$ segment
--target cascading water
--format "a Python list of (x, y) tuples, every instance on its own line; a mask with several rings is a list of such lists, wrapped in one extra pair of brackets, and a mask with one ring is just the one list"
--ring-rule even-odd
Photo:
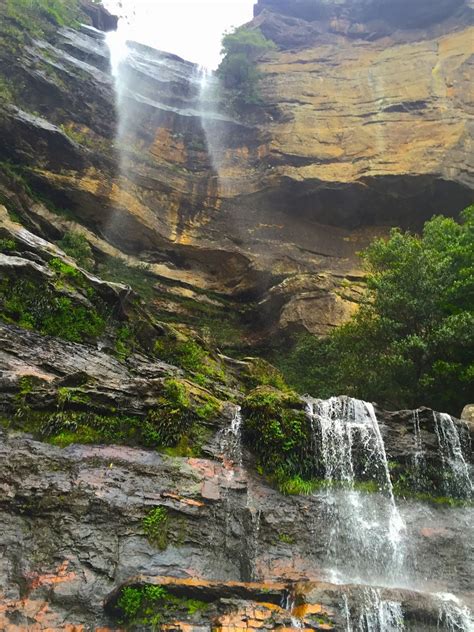
[(444, 632), (474, 632), (474, 619), (469, 608), (460, 602), (454, 595), (446, 594), (439, 594), (440, 603), (438, 619), (438, 629)]
[(356, 612), (352, 615), (347, 596), (344, 594), (344, 607), (346, 622), (346, 632), (405, 632), (405, 627), (404, 618), (401, 604), (399, 602), (388, 600), (382, 598), (379, 590), (372, 588), (366, 588), (363, 592), (360, 602), (357, 603), (355, 608)]
[(424, 453), (423, 442), (421, 432), (419, 412), (418, 410), (413, 410), (413, 427), (415, 450), (413, 461), (413, 466), (415, 474), (416, 480), (415, 482), (420, 490), (422, 487), (422, 482), (425, 469), (426, 466)]
[[(313, 429), (313, 442), (317, 449), (315, 458), (319, 459), (318, 465), (330, 486), (325, 493), (325, 508), (330, 535), (327, 557), (328, 580), (339, 583), (352, 582), (374, 584), (393, 584), (402, 572), (404, 556), (404, 524), (394, 500), (393, 489), (383, 440), (373, 406), (363, 401), (344, 397), (325, 400), (317, 400), (307, 397), (306, 410)], [(382, 494), (368, 494), (358, 489), (358, 477), (376, 482)]]
[(242, 418), (240, 406), (236, 406), (232, 413), (230, 425), (221, 431), (219, 437), (219, 445), (225, 460), (235, 466), (242, 466)]
[[(439, 452), (444, 469), (444, 482), (447, 493), (462, 498), (467, 498), (471, 496), (473, 489), (473, 485), (470, 474), (469, 467), (464, 457), (462, 443), (459, 431), (451, 416), (445, 413), (434, 413), (435, 429), (438, 441)], [(469, 437), (468, 432), (465, 436)]]

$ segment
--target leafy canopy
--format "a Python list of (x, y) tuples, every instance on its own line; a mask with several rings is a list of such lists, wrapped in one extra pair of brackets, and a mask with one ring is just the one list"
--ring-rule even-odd
[(225, 34), (222, 41), (222, 50), (223, 58), (218, 70), (218, 74), (221, 78), (225, 87), (233, 93), (233, 102), (247, 105), (256, 104), (260, 101), (258, 93), (258, 84), (260, 77), (256, 64), (259, 57), (267, 51), (275, 48), (275, 44), (264, 37), (260, 31), (244, 27), (240, 27)]
[(368, 272), (366, 296), (358, 312), (352, 320), (337, 329), (325, 341), (307, 337), (301, 339), (286, 362), (287, 373), (299, 387), (321, 397), (341, 392), (398, 408), (426, 405), (458, 415), (465, 404), (472, 399), (474, 388), (474, 205), (462, 213), (460, 222), (439, 215), (426, 223), (421, 237), (394, 228), (388, 240), (376, 239), (362, 254)]

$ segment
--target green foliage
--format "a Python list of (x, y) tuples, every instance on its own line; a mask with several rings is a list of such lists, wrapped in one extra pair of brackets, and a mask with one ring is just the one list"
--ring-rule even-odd
[(0, 50), (0, 59), (3, 52), (12, 53), (19, 52), (29, 38), (38, 38), (52, 35), (59, 26), (75, 26), (81, 21), (87, 21), (87, 17), (81, 12), (79, 0), (1, 0), (0, 5), (0, 39), (2, 46)]
[(134, 351), (137, 344), (135, 333), (132, 324), (126, 324), (119, 327), (116, 332), (115, 351), (120, 360), (124, 360)]
[(240, 27), (233, 31), (225, 34), (222, 41), (222, 50), (223, 58), (217, 72), (222, 81), (224, 86), (230, 93), (235, 106), (244, 105), (254, 105), (260, 103), (260, 98), (258, 92), (258, 85), (260, 74), (257, 69), (257, 61), (262, 54), (275, 48), (275, 44), (264, 37), (259, 30)]
[(288, 390), (288, 387), (282, 374), (282, 373), (271, 364), (262, 358), (243, 358), (248, 364), (247, 370), (243, 377), (246, 383), (250, 388), (254, 388), (258, 386), (270, 386), (283, 391)]
[(168, 526), (169, 518), (167, 509), (163, 507), (156, 507), (149, 512), (143, 519), (143, 528), (148, 540), (160, 550), (165, 550), (168, 545)]
[(52, 258), (48, 263), (49, 267), (56, 272), (59, 276), (64, 277), (68, 277), (71, 279), (77, 279), (81, 278), (81, 273), (75, 267), (68, 264), (59, 258)]
[(14, 86), (9, 80), (4, 77), (0, 77), (0, 106), (3, 104), (12, 103), (14, 100)]
[(33, 387), (28, 378), (27, 382), (20, 384), (20, 389), (15, 401), (14, 427), (31, 433), (41, 439), (62, 447), (75, 443), (90, 444), (121, 444), (159, 449), (163, 449), (172, 456), (200, 456), (203, 444), (208, 440), (210, 430), (202, 425), (202, 418), (189, 399), (185, 386), (177, 380), (166, 380), (156, 406), (150, 408), (144, 417), (137, 416), (119, 415), (113, 408), (103, 414), (94, 411), (94, 402), (90, 395), (82, 388), (62, 387), (57, 390), (57, 410), (47, 411), (33, 411), (29, 404), (29, 396)]
[(242, 411), (244, 417), (243, 438), (256, 454), (265, 473), (278, 478), (278, 483), (288, 478), (295, 477), (310, 478), (313, 473), (313, 458), (311, 453), (310, 444), (311, 428), (307, 417), (304, 412), (301, 400), (295, 394), (279, 391), (270, 387), (259, 387), (250, 393), (243, 402)]
[(321, 341), (307, 337), (301, 339), (281, 366), (291, 383), (317, 396), (344, 393), (395, 408), (412, 408), (425, 405), (457, 415), (474, 391), (474, 206), (464, 212), (460, 224), (451, 218), (435, 217), (426, 223), (421, 237), (393, 229), (388, 240), (376, 239), (362, 255), (368, 271), (366, 296), (358, 313), (350, 322), (336, 329), (328, 339)]
[(147, 585), (140, 587), (127, 586), (123, 588), (117, 603), (124, 623), (133, 626), (158, 626), (162, 623), (179, 617), (188, 616), (194, 619), (199, 616), (209, 607), (208, 603), (198, 600), (175, 596), (162, 586)]
[(220, 365), (203, 346), (191, 338), (180, 335), (175, 336), (171, 334), (158, 339), (155, 343), (154, 350), (157, 356), (162, 360), (171, 364), (174, 364), (192, 373), (194, 381), (204, 386), (210, 384), (214, 380), (225, 381), (225, 374)]
[(278, 488), (280, 492), (286, 495), (310, 495), (319, 488), (318, 483), (311, 480), (306, 480), (298, 476), (289, 476), (284, 473), (280, 472), (275, 477)]
[(133, 587), (125, 587), (122, 591), (118, 603), (119, 608), (121, 609), (126, 620), (131, 620), (136, 617), (141, 607), (142, 603), (143, 594), (141, 590)]
[[(0, 282), (0, 316), (9, 322), (13, 322), (24, 328), (33, 329), (45, 335), (50, 335), (74, 342), (80, 342), (98, 337), (105, 331), (106, 323), (106, 317), (96, 309), (75, 303), (71, 298), (57, 293), (53, 287), (45, 283), (37, 283), (24, 279), (19, 280), (13, 283), (6, 279)], [(77, 270), (58, 260), (62, 265), (57, 264), (65, 276), (74, 276)], [(52, 267), (57, 266), (52, 259)]]
[(16, 249), (16, 242), (13, 240), (5, 238), (6, 239), (0, 239), (0, 252), (4, 253), (8, 253)]
[(127, 265), (122, 259), (114, 257), (109, 257), (104, 263), (99, 266), (99, 273), (102, 279), (128, 285), (145, 299), (149, 299), (153, 297), (154, 293), (153, 286), (156, 280), (148, 273), (148, 267), (145, 263), (138, 266)]
[(62, 239), (58, 241), (58, 245), (66, 254), (75, 259), (78, 265), (86, 270), (91, 271), (94, 266), (94, 259), (92, 250), (86, 238), (82, 234), (72, 231), (70, 231), (65, 233)]
[(283, 543), (291, 545), (295, 543), (295, 541), (293, 537), (285, 533), (280, 533), (278, 536), (279, 541)]

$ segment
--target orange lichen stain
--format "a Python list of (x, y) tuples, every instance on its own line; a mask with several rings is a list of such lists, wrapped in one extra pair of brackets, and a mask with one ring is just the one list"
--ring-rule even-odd
[(47, 573), (42, 575), (37, 573), (26, 574), (26, 578), (28, 582), (28, 587), (30, 592), (43, 585), (53, 585), (55, 584), (73, 581), (76, 577), (76, 573), (67, 571), (70, 562), (66, 560), (59, 565), (54, 573)]
[[(268, 602), (258, 602), (258, 606), (261, 608), (265, 608), (266, 610), (270, 610), (276, 612), (284, 612), (284, 610), (282, 607), (272, 603)], [(270, 585), (265, 585), (263, 586), (267, 587)]]
[(304, 604), (294, 608), (292, 613), (295, 617), (299, 618), (303, 618), (308, 615), (315, 614), (330, 614), (328, 610), (325, 609), (322, 605), (318, 604)]
[(163, 493), (162, 496), (164, 498), (168, 498), (172, 499), (189, 506), (193, 506), (200, 507), (204, 506), (204, 503), (200, 501), (195, 500), (182, 497), (177, 494), (171, 493)]

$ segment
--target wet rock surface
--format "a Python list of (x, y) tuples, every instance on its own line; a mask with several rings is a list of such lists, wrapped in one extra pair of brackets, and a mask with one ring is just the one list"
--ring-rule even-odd
[[(343, 594), (350, 600), (365, 589), (331, 585), (301, 586), (297, 582), (321, 581), (326, 558), (331, 517), (326, 504), (332, 501), (323, 492), (310, 497), (284, 497), (245, 469), (229, 469), (217, 461), (166, 457), (155, 452), (116, 446), (73, 446), (63, 449), (34, 441), (23, 435), (9, 435), (2, 431), (0, 446), (2, 586), (0, 610), (4, 629), (68, 629), (67, 625), (85, 626), (79, 629), (119, 628), (110, 608), (120, 585), (162, 584), (181, 596), (220, 604), (215, 616), (228, 611), (227, 599), (237, 600), (233, 618), (242, 606), (259, 610), (263, 601), (283, 604), (284, 591), (297, 592), (297, 604), (319, 604), (333, 614), (332, 622), (343, 621)], [(407, 522), (410, 544), (417, 551), (412, 577), (418, 588), (427, 592), (455, 592), (469, 604), (472, 542), (469, 532), (470, 508), (446, 508), (403, 502), (398, 505)], [(434, 629), (439, 604), (434, 596), (385, 590), (378, 598), (400, 601), (407, 615), (407, 629)], [(165, 507), (168, 514), (166, 549), (160, 550), (148, 541), (142, 518), (155, 506)], [(289, 612), (279, 609), (280, 623), (274, 622), (268, 629), (275, 629), (286, 619), (290, 627)], [(423, 577), (425, 567), (436, 560), (436, 576)], [(256, 581), (249, 586), (238, 583)], [(252, 623), (241, 624), (251, 630)]]

